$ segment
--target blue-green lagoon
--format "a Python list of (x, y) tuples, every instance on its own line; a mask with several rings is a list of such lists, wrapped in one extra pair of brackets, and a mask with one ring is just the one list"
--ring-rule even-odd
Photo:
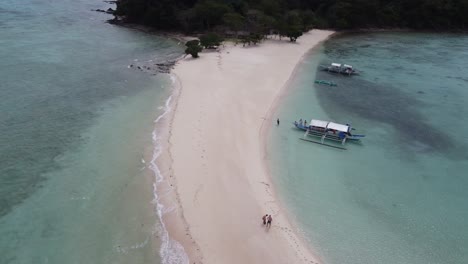
[[(107, 24), (108, 15), (91, 11), (111, 7), (106, 3), (87, 0), (50, 2), (25, 0), (5, 0), (0, 3), (0, 241), (0, 263), (183, 263), (188, 261), (178, 246), (170, 241), (159, 218), (163, 209), (155, 200), (155, 176), (160, 177), (154, 163), (159, 151), (155, 121), (167, 111), (172, 90), (170, 76), (140, 71), (131, 65), (145, 65), (178, 57), (182, 51), (175, 41)], [(282, 122), (270, 135), (268, 149), (275, 184), (293, 219), (325, 263), (467, 263), (468, 231), (465, 224), (468, 217), (468, 180), (464, 173), (468, 168), (466, 109), (468, 79), (465, 73), (468, 65), (468, 36), (458, 34), (369, 33), (336, 36), (325, 43), (302, 62), (277, 113)], [(348, 144), (346, 152), (298, 140), (304, 134), (292, 128), (292, 121), (316, 118), (351, 124), (367, 136), (361, 144)], [(350, 78), (317, 71), (318, 63), (347, 63), (355, 66), (363, 74)], [(313, 84), (315, 78), (337, 82), (337, 88)]]
[[(468, 138), (467, 109), (468, 95), (466, 70), (468, 66), (468, 36), (459, 34), (401, 33), (338, 34), (306, 57), (300, 66), (276, 114), (282, 121), (280, 128), (273, 127), (270, 135), (268, 152), (275, 184), (291, 216), (319, 256), (327, 263), (372, 263), (466, 263), (468, 259), (468, 230), (466, 226), (468, 215)], [(292, 128), (292, 122), (300, 118), (309, 120), (313, 118), (353, 124), (357, 132), (367, 135), (361, 144), (348, 143), (345, 151), (300, 141), (303, 133)], [(318, 65), (333, 62), (350, 64), (362, 72), (359, 76), (347, 77), (319, 71)], [(313, 83), (315, 79), (328, 80), (337, 83), (336, 88)]]
[(95, 12), (91, 9), (114, 7), (101, 1), (79, 0), (54, 1), (6, 0), (0, 2), (0, 226), (0, 263), (169, 263), (175, 261), (167, 234), (159, 220), (161, 209), (154, 200), (154, 174), (150, 165), (153, 152), (153, 144), (157, 143), (155, 120), (167, 110), (166, 103), (172, 92), (172, 82), (168, 75), (137, 70), (136, 65), (152, 65), (157, 61), (172, 60), (183, 54), (176, 41), (107, 24), (110, 15)]

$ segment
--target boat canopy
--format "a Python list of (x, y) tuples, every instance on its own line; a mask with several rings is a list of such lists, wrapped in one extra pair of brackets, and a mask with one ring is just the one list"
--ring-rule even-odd
[(337, 63), (332, 63), (331, 65), (334, 67), (341, 67), (341, 64)]
[(316, 127), (327, 128), (327, 125), (330, 123), (327, 121), (325, 121), (312, 119), (309, 125), (312, 126)]
[(331, 129), (342, 132), (347, 132), (345, 133), (349, 132), (350, 128), (350, 126), (346, 125), (344, 125), (332, 122), (329, 122), (327, 126), (327, 129)]
[(350, 69), (354, 68), (350, 65), (344, 64), (343, 66), (346, 68), (352, 68)]

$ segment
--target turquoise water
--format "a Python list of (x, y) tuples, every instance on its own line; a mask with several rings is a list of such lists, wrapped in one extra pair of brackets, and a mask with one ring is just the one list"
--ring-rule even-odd
[(146, 73), (127, 66), (131, 64), (150, 65), (149, 60), (157, 61), (177, 58), (182, 52), (174, 41), (107, 24), (108, 15), (90, 11), (97, 8), (106, 9), (112, 6), (105, 3), (87, 0), (59, 1), (5, 0), (0, 3), (0, 144), (0, 263), (159, 263), (161, 255), (158, 248), (165, 234), (159, 222), (153, 194), (154, 177), (145, 158), (152, 153), (154, 120), (165, 111), (164, 105), (171, 92), (171, 81), (168, 75)]
[[(344, 34), (330, 39), (318, 50), (305, 59), (292, 83), (291, 88), (277, 112), (284, 125), (271, 130), (269, 153), (274, 179), (289, 211), (301, 230), (325, 263), (466, 263), (468, 259), (468, 230), (465, 223), (468, 218), (468, 148), (468, 126), (467, 122), (468, 80), (466, 73), (468, 66), (468, 36), (455, 34), (401, 33)], [(315, 118), (353, 124), (357, 132), (368, 135), (360, 144), (348, 143), (343, 151), (297, 140), (304, 134), (291, 128), (290, 122), (300, 118), (307, 119)], [(317, 71), (317, 65), (331, 62), (348, 63), (362, 71), (361, 75), (349, 78)], [(315, 78), (336, 82), (339, 86), (333, 87), (314, 84)]]

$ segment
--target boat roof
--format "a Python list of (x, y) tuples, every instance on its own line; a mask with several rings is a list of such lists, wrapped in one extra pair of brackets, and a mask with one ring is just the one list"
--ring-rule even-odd
[(350, 126), (349, 125), (345, 125), (332, 122), (329, 122), (327, 126), (327, 129), (331, 129), (336, 130), (342, 132), (349, 132), (350, 128)]
[(353, 68), (353, 66), (345, 64), (343, 66), (347, 68)]
[(309, 125), (316, 127), (327, 128), (327, 125), (330, 123), (327, 121), (325, 121), (312, 119)]
[(337, 67), (341, 67), (341, 64), (337, 63), (333, 63), (330, 65)]

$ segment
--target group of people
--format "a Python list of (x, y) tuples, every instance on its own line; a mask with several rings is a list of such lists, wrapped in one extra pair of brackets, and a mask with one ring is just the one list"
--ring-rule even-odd
[(295, 121), (295, 123), (294, 121), (295, 125), (299, 125), (305, 127), (307, 127), (307, 122), (304, 118), (304, 122), (303, 119), (300, 119), (299, 122)]
[(271, 227), (272, 220), (272, 216), (268, 214), (267, 214), (262, 217), (263, 223), (263, 225), (267, 227)]

